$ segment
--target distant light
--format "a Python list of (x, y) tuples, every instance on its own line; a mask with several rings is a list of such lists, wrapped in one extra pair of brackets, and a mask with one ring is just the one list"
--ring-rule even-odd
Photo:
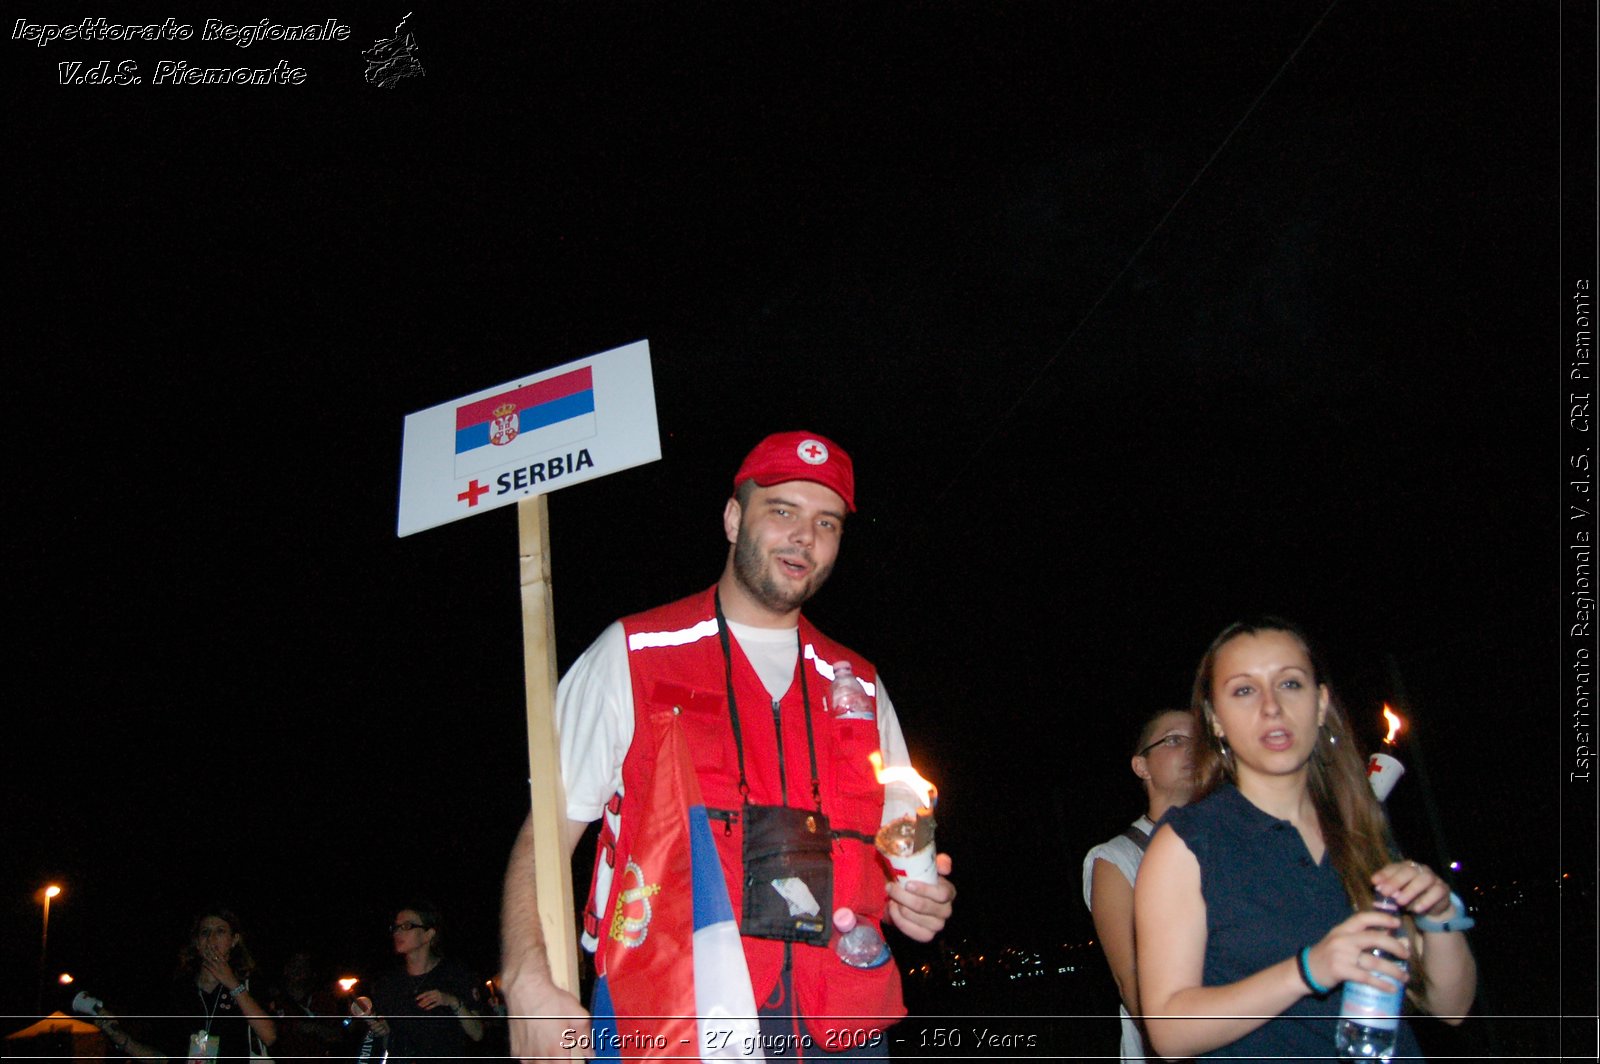
[(342, 991), (348, 993), (360, 980), (355, 977), (344, 977), (337, 980), (338, 985)]
[(44, 893), (46, 898), (54, 898), (60, 895), (62, 891), (61, 887), (54, 884), (50, 884), (45, 887)]
[(1459, 871), (1461, 866), (1459, 861), (1451, 861), (1448, 867), (1452, 870)]
[(74, 978), (70, 973), (62, 972), (58, 978), (58, 983), (62, 985), (69, 985), (74, 982)]

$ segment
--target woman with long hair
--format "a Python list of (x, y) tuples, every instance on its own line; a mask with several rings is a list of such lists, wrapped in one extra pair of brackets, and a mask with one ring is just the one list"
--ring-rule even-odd
[[(1155, 1049), (1165, 1056), (1333, 1057), (1340, 984), (1354, 981), (1389, 990), (1388, 979), (1407, 984), (1410, 1001), (1449, 1023), (1460, 1023), (1476, 992), (1476, 966), (1460, 928), (1467, 914), (1441, 878), (1420, 863), (1397, 858), (1346, 720), (1304, 635), (1290, 623), (1272, 618), (1229, 626), (1211, 643), (1198, 668), (1190, 704), (1197, 737), (1195, 801), (1169, 813), (1148, 847), (1135, 890), (1137, 959), (1146, 1030)], [(1402, 1022), (1395, 1056), (1421, 1055), (1413, 1035)], [(1405, 914), (1399, 918), (1372, 909), (1378, 894), (1392, 899)], [(1409, 973), (1370, 952), (1377, 948), (1409, 961)], [(1393, 935), (1404, 922), (1406, 938)]]
[(192, 922), (188, 938), (180, 951), (178, 970), (164, 1007), (153, 1013), (152, 1030), (141, 1040), (128, 1035), (115, 1016), (105, 1012), (95, 1019), (115, 1048), (127, 1055), (151, 1062), (228, 1058), (249, 1059), (253, 1049), (263, 1050), (276, 1042), (276, 1024), (250, 989), (249, 979), (256, 967), (244, 939), (241, 921), (231, 909), (215, 905), (199, 913)]

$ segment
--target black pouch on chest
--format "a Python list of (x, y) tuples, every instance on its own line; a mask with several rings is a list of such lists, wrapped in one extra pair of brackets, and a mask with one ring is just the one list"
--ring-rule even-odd
[(738, 760), (740, 794), (745, 798), (738, 815), (744, 825), (741, 853), (743, 898), (740, 931), (743, 936), (826, 946), (831, 937), (833, 902), (832, 825), (821, 809), (815, 742), (811, 726), (811, 708), (801, 649), (797, 642), (797, 672), (802, 698), (810, 763), (813, 810), (751, 803), (745, 769), (745, 756), (732, 674), (733, 668), (728, 628), (719, 593), (713, 599), (723, 657), (730, 724)]
[(743, 901), (740, 933), (746, 936), (826, 946), (830, 939), (833, 904), (832, 836), (828, 818), (820, 812), (780, 806), (745, 805), (740, 813), (743, 824)]

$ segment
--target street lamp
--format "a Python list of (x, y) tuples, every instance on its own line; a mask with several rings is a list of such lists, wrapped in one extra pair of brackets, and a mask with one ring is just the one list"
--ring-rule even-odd
[(51, 900), (61, 894), (62, 888), (55, 884), (48, 884), (42, 889), (43, 905), (43, 918), (39, 964), (37, 983), (36, 1011), (42, 1015), (45, 974), (47, 957), (48, 931)]

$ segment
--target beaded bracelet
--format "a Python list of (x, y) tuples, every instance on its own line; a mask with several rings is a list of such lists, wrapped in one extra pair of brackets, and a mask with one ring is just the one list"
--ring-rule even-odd
[(1311, 946), (1307, 945), (1301, 949), (1297, 955), (1297, 964), (1300, 977), (1314, 995), (1323, 996), (1330, 993), (1330, 988), (1324, 987), (1317, 983), (1312, 976), (1309, 965), (1309, 954)]

